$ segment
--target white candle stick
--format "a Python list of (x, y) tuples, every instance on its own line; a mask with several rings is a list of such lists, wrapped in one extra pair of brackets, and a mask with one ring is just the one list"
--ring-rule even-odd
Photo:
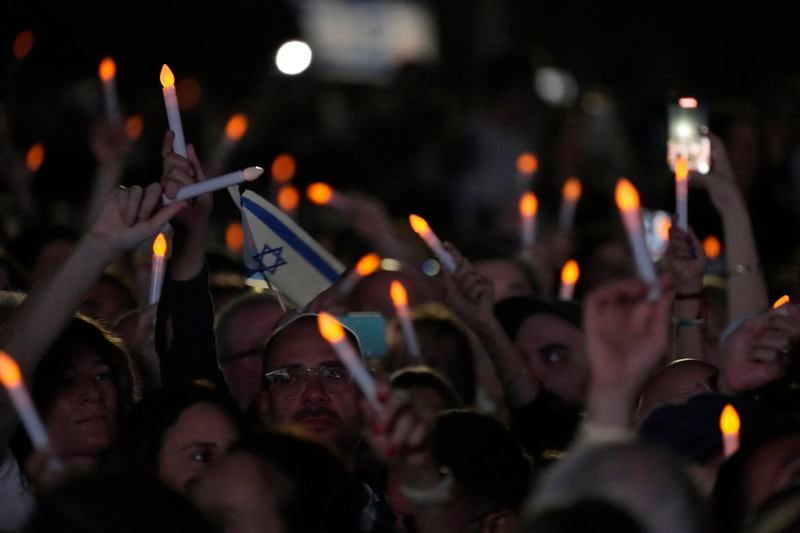
[(409, 354), (416, 358), (421, 360), (422, 356), (417, 335), (413, 325), (408, 305), (407, 292), (404, 286), (400, 282), (395, 280), (391, 283), (390, 290), (390, 296), (394, 306), (397, 317), (401, 327)]
[(246, 181), (253, 181), (263, 174), (264, 169), (258, 166), (254, 166), (219, 176), (189, 185), (185, 186), (178, 190), (174, 199), (169, 199), (162, 195), (163, 204), (167, 205), (171, 203), (192, 198), (207, 193), (222, 189), (242, 183)]
[(740, 444), (739, 439), (739, 435), (741, 423), (740, 418), (735, 408), (731, 404), (727, 404), (722, 411), (720, 418), (720, 427), (723, 438), (723, 447), (724, 457), (728, 458), (734, 454), (738, 449)]
[(332, 189), (329, 185), (321, 182), (315, 182), (308, 186), (306, 190), (306, 194), (309, 200), (318, 205), (327, 205), (334, 208), (342, 210), (348, 210), (351, 204), (349, 200), (341, 194)]
[(654, 266), (648, 252), (645, 241), (638, 192), (628, 180), (622, 178), (617, 183), (615, 194), (616, 202), (622, 216), (629, 242), (633, 252), (635, 262), (639, 276), (650, 285), (650, 291), (648, 297), (651, 301), (660, 297), (660, 287)]
[(456, 262), (453, 258), (444, 248), (438, 237), (431, 229), (425, 219), (414, 214), (410, 214), (409, 220), (413, 230), (423, 239), (429, 248), (436, 256), (440, 263), (446, 267), (451, 272), (455, 272), (457, 268)]
[(175, 87), (175, 79), (173, 73), (165, 63), (161, 68), (160, 79), (163, 89), (163, 94), (168, 121), (169, 129), (174, 132), (173, 151), (177, 154), (186, 157), (187, 155), (184, 135)]
[(120, 123), (121, 117), (119, 102), (116, 85), (116, 66), (114, 60), (110, 57), (106, 57), (101, 61), (98, 71), (102, 84), (105, 113), (108, 123)]
[(677, 216), (677, 226), (684, 231), (688, 231), (688, 164), (685, 158), (681, 156), (677, 161), (675, 167), (676, 208)]
[(559, 291), (559, 299), (563, 301), (569, 301), (573, 299), (575, 287), (580, 273), (578, 263), (574, 260), (570, 259), (563, 267), (561, 273), (561, 283)]
[(351, 271), (337, 282), (337, 289), (341, 295), (345, 296), (350, 294), (360, 280), (376, 271), (380, 266), (381, 260), (378, 254), (371, 253), (362, 257)]
[(154, 241), (152, 249), (153, 253), (151, 261), (151, 276), (149, 296), (148, 301), (148, 306), (158, 302), (160, 298), (160, 294), (163, 282), (165, 261), (167, 246), (167, 241), (164, 233), (159, 233)]
[(379, 412), (383, 409), (377, 398), (377, 393), (374, 379), (346, 337), (343, 326), (330, 314), (322, 311), (318, 316), (318, 325), (320, 333), (330, 344), (343, 364), (351, 375), (364, 396), (368, 400), (375, 410)]
[(17, 413), (26, 430), (35, 449), (39, 451), (44, 451), (50, 447), (50, 440), (43, 422), (38, 413), (23, 382), (19, 367), (14, 359), (4, 352), (0, 351), (0, 378)]
[(535, 194), (527, 190), (521, 197), (519, 202), (520, 224), (520, 234), (521, 246), (523, 250), (530, 250), (533, 246), (535, 241), (536, 223), (536, 216), (538, 209), (538, 200)]
[(566, 232), (570, 229), (573, 223), (576, 206), (579, 199), (582, 193), (582, 189), (581, 182), (576, 178), (572, 177), (567, 180), (562, 188), (562, 201), (559, 213), (558, 226), (559, 231)]

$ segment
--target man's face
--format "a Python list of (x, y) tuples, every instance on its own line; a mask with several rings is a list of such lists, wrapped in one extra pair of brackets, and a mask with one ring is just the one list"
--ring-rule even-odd
[(584, 335), (577, 327), (552, 314), (535, 314), (525, 319), (517, 335), (516, 343), (524, 354), (531, 370), (547, 389), (571, 405), (582, 405), (589, 373), (584, 344)]
[(229, 345), (226, 350), (227, 354), (221, 361), (221, 369), (235, 399), (240, 408), (245, 409), (256, 396), (260, 388), (262, 372), (262, 355), (261, 350), (272, 330), (275, 323), (282, 314), (279, 304), (263, 303), (244, 307), (236, 312), (227, 324)]
[[(305, 374), (306, 386), (298, 396), (290, 397), (278, 386), (269, 386), (261, 391), (258, 400), (258, 408), (261, 418), (269, 423), (286, 423), (298, 425), (315, 434), (324, 442), (345, 453), (351, 452), (360, 439), (362, 417), (358, 403), (359, 396), (354, 384), (348, 381), (345, 387), (331, 391), (313, 371)], [(301, 319), (287, 327), (273, 340), (265, 361), (264, 373), (283, 368), (317, 369), (321, 366), (342, 366), (335, 351), (319, 334), (315, 319)]]

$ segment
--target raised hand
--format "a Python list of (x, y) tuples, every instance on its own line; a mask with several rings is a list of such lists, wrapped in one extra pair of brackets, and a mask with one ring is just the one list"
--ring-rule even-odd
[(717, 209), (722, 212), (743, 201), (742, 194), (738, 184), (724, 144), (718, 136), (710, 133), (709, 137), (711, 146), (711, 171), (707, 174), (702, 174), (695, 172), (690, 173), (690, 185), (702, 187), (707, 190), (712, 201)]
[(632, 414), (634, 402), (642, 386), (650, 374), (659, 366), (667, 352), (670, 326), (670, 306), (672, 299), (670, 281), (666, 278), (661, 278), (662, 290), (660, 298), (652, 302), (648, 299), (649, 285), (638, 279), (629, 279), (605, 286), (590, 293), (584, 304), (584, 324), (591, 375), (587, 406), (589, 418), (595, 422), (608, 425), (628, 425)]
[[(193, 145), (187, 144), (187, 158), (177, 154), (173, 151), (174, 132), (167, 130), (162, 147), (163, 169), (161, 180), (164, 194), (167, 198), (173, 199), (180, 188), (207, 179), (198, 158)], [(189, 203), (190, 207), (178, 216), (175, 221), (176, 228), (190, 232), (200, 225), (204, 237), (205, 235), (205, 226), (213, 206), (213, 193), (207, 193), (192, 199)]]
[(706, 258), (703, 247), (691, 229), (686, 232), (673, 223), (669, 231), (669, 239), (665, 259), (669, 269), (673, 275), (676, 292), (680, 294), (686, 294), (698, 292), (702, 289), (702, 282), (706, 267)]
[(472, 329), (477, 331), (483, 329), (495, 320), (493, 311), (494, 305), (494, 288), (491, 282), (485, 276), (481, 275), (469, 261), (462, 256), (456, 247), (449, 243), (445, 243), (444, 247), (451, 254), (457, 265), (457, 270), (452, 274), (443, 269), (443, 276), (445, 291), (445, 301)]
[(784, 376), (791, 357), (797, 357), (796, 350), (800, 336), (800, 310), (795, 304), (787, 304), (778, 309), (772, 309), (758, 316), (748, 319), (723, 340), (722, 347), (722, 356), (720, 380), (720, 387), (723, 391), (735, 394), (757, 389)]

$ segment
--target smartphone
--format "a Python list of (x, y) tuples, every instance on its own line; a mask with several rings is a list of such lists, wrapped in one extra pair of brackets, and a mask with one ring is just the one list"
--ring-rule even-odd
[(670, 169), (674, 171), (676, 162), (681, 155), (687, 160), (689, 170), (705, 174), (710, 171), (710, 141), (708, 137), (707, 114), (705, 107), (694, 97), (682, 97), (668, 105), (668, 126), (667, 161)]
[(386, 354), (386, 328), (387, 322), (381, 313), (373, 312), (354, 312), (342, 315), (336, 317), (341, 323), (355, 332), (360, 342), (362, 351), (367, 358), (379, 358)]

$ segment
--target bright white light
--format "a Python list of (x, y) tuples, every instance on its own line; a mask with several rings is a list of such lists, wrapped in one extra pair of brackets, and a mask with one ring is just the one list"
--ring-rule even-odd
[(575, 101), (578, 95), (578, 85), (574, 77), (567, 72), (559, 69), (545, 67), (538, 69), (534, 75), (534, 86), (539, 97), (548, 104), (555, 105), (569, 106)]
[(381, 262), (381, 269), (388, 271), (399, 271), (402, 267), (401, 263), (395, 259), (389, 258), (384, 258)]
[(309, 67), (312, 59), (312, 51), (307, 43), (300, 41), (288, 41), (279, 48), (275, 58), (276, 65), (280, 72), (287, 75), (296, 75), (301, 73)]
[(675, 134), (678, 139), (688, 139), (692, 134), (692, 129), (691, 125), (687, 122), (683, 121), (675, 124)]

